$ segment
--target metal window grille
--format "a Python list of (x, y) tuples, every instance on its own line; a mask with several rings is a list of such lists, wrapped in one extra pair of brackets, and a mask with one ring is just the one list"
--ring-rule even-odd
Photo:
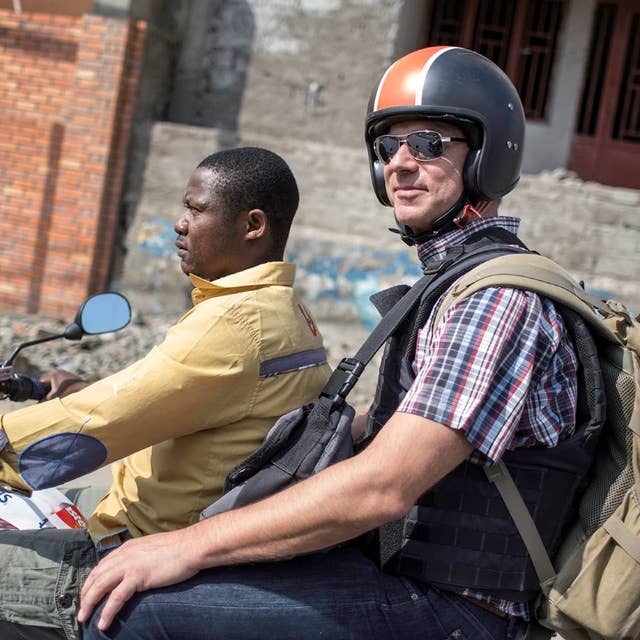
[(550, 88), (553, 62), (557, 45), (557, 40), (566, 0), (434, 0), (429, 35), (429, 44), (446, 44), (463, 46), (478, 51), (492, 60), (508, 73), (520, 93), (527, 118), (533, 119), (544, 119)]
[(563, 11), (563, 0), (547, 0), (529, 3), (526, 24), (522, 40), (522, 57), (517, 75), (514, 80), (522, 99), (526, 117), (534, 119), (540, 119), (544, 118), (550, 86), (552, 68)]
[(476, 17), (476, 29), (472, 49), (486, 56), (503, 69), (507, 70), (507, 65), (516, 5), (512, 0), (480, 0)]
[(448, 1), (438, 1), (434, 2), (432, 15), (430, 24), (429, 43), (442, 45), (461, 46), (464, 16), (467, 2), (466, 0), (450, 0)]
[(627, 50), (627, 54), (624, 66), (623, 79), (614, 123), (613, 138), (631, 142), (640, 142), (640, 13), (633, 14)]
[(616, 18), (617, 7), (611, 4), (601, 3), (597, 6), (594, 18), (591, 36), (590, 52), (586, 70), (581, 99), (581, 106), (577, 122), (577, 133), (587, 135), (595, 135), (601, 99), (604, 92), (604, 84), (609, 58), (610, 49), (607, 43), (610, 43)]

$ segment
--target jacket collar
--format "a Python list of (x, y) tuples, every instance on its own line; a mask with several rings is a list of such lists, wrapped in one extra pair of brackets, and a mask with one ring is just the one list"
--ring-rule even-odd
[(205, 299), (268, 286), (293, 286), (295, 278), (296, 265), (286, 262), (268, 262), (223, 277), (212, 281), (207, 280), (193, 274), (188, 275), (194, 288), (191, 295), (194, 306)]

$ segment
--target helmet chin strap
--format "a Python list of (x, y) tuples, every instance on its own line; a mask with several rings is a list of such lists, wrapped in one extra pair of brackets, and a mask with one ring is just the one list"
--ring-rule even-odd
[(422, 232), (414, 232), (412, 228), (407, 225), (403, 225), (396, 220), (397, 228), (389, 228), (391, 232), (400, 234), (402, 240), (409, 246), (418, 245), (441, 234), (461, 227), (460, 221), (465, 215), (471, 203), (466, 193), (464, 191), (461, 196), (451, 208), (435, 220), (430, 229)]

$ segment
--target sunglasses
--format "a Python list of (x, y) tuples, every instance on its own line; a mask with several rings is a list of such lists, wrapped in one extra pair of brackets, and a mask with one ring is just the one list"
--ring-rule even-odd
[(406, 143), (409, 152), (418, 162), (425, 162), (433, 160), (442, 156), (444, 152), (444, 144), (452, 142), (466, 142), (466, 137), (446, 137), (435, 131), (427, 130), (419, 130), (403, 136), (387, 134), (376, 138), (373, 145), (376, 155), (383, 164), (388, 164), (398, 151), (402, 144)]

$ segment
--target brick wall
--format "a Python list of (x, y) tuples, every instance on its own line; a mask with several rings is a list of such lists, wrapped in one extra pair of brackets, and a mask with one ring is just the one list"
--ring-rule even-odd
[(0, 307), (67, 318), (86, 295), (107, 287), (114, 236), (118, 225), (119, 202), (126, 162), (127, 146), (145, 33), (144, 23), (87, 15), (79, 18), (41, 14), (20, 14), (0, 10), (0, 202)]

